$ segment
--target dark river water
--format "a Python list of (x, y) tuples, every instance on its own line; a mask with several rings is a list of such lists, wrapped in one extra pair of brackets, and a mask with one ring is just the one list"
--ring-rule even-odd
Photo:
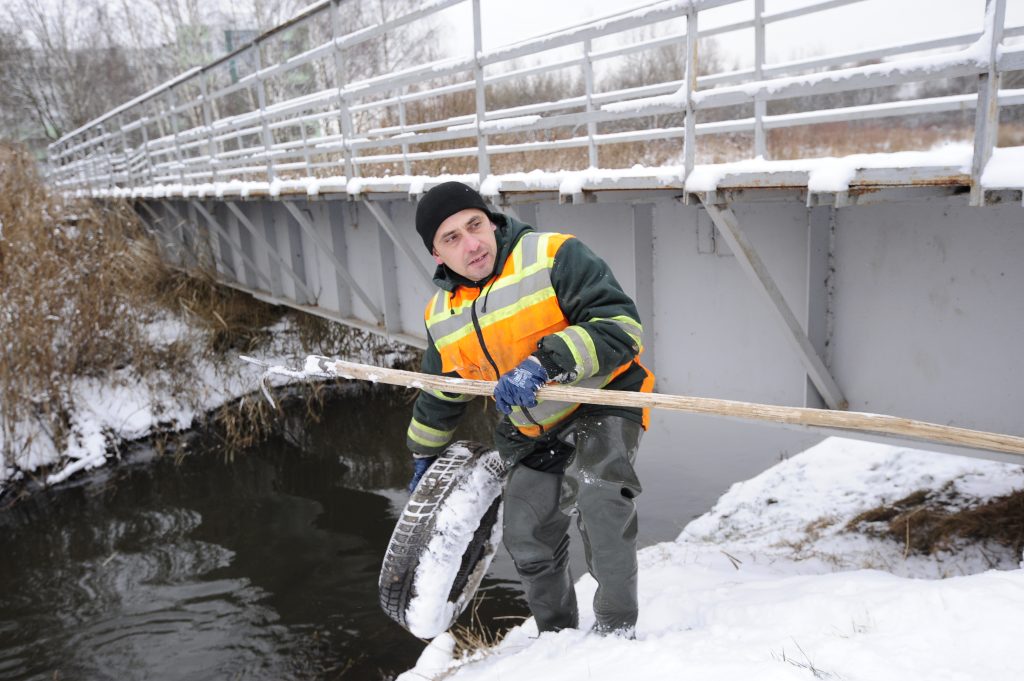
[[(284, 434), (226, 461), (224, 455), (198, 450), (178, 458), (139, 448), (121, 462), (0, 511), (0, 680), (111, 679), (388, 679), (413, 666), (424, 645), (385, 616), (377, 602), (377, 578), (388, 540), (404, 500), (410, 464), (403, 440), (411, 405), (388, 390), (368, 390), (332, 401), (319, 424), (290, 423)], [(698, 457), (674, 460), (655, 439), (646, 469), (674, 470), (678, 480), (697, 478), (703, 492), (681, 496), (681, 486), (652, 481), (650, 498), (641, 506), (642, 541), (647, 544), (672, 538), (688, 519), (708, 508), (727, 483), (723, 478), (710, 483)], [(502, 548), (481, 591), (480, 617), (487, 628), (507, 628), (526, 615), (509, 558)], [(488, 417), (479, 401), (470, 406), (473, 416), (459, 436), (488, 442)], [(581, 564), (578, 539), (573, 548), (577, 575)], [(760, 460), (747, 468), (764, 468)]]

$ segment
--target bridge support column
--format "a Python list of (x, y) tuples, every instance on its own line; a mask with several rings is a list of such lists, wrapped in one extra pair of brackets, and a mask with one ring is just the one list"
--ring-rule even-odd
[[(257, 205), (255, 216), (268, 245), (268, 252), (274, 252), (277, 257), (270, 262), (268, 271), (272, 284), (272, 291), (275, 296), (284, 296), (284, 290), (282, 274), (283, 270), (292, 271), (290, 262), (285, 261), (284, 250), (279, 244), (276, 214), (283, 213), (273, 203), (265, 202)], [(302, 281), (302, 276), (296, 272), (296, 277)]]
[[(834, 280), (833, 267), (833, 249), (835, 222), (835, 206), (821, 206), (809, 209), (807, 228), (807, 278), (806, 285), (807, 297), (804, 324), (810, 343), (827, 367), (829, 364), (828, 347), (831, 341), (832, 289)], [(809, 376), (805, 388), (804, 407), (824, 408), (827, 404)]]
[(213, 269), (227, 279), (240, 283), (242, 279), (238, 275), (233, 251), (230, 244), (225, 243), (225, 232), (217, 219), (199, 200), (193, 199), (187, 202), (188, 213), (199, 231), (205, 235), (205, 241), (208, 248)]
[[(388, 336), (402, 332), (398, 284), (398, 276), (394, 245), (386, 230), (378, 229), (376, 233), (379, 262), (380, 289), (385, 331)], [(385, 220), (390, 223), (390, 219), (379, 206), (371, 206), (371, 202), (365, 202), (382, 227)]]
[(222, 216), (221, 221), (228, 233), (237, 240), (241, 248), (243, 264), (240, 270), (241, 280), (248, 288), (257, 288), (257, 271), (250, 263), (255, 264), (256, 256), (252, 237), (241, 225), (237, 217), (227, 206), (227, 202), (219, 202), (213, 206), (217, 209), (213, 212)]
[(191, 223), (194, 228), (194, 221), (190, 223), (175, 207), (173, 201), (167, 200), (163, 204), (168, 213), (176, 220), (181, 242), (184, 248), (184, 253), (186, 257), (181, 264), (186, 267), (190, 266), (197, 267), (201, 267), (201, 256), (199, 251), (197, 234), (194, 233), (190, 234), (188, 227)]
[[(348, 245), (345, 234), (345, 214), (354, 212), (358, 210), (358, 204), (333, 201), (327, 203), (327, 211), (332, 249), (332, 253), (343, 262), (348, 262)], [(353, 293), (346, 280), (338, 275), (333, 276), (338, 303), (337, 311), (341, 317), (346, 318), (354, 316), (352, 308)]]

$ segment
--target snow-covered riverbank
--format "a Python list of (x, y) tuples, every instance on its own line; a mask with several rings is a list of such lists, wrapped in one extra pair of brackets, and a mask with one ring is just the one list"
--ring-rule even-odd
[(899, 500), (920, 489), (943, 490), (964, 509), (1024, 488), (1024, 467), (832, 438), (731, 488), (711, 511), (690, 523), (676, 540), (643, 549), (640, 558), (641, 611), (636, 640), (598, 637), (585, 632), (594, 619), (589, 607), (596, 585), (588, 575), (577, 582), (582, 629), (537, 635), (532, 619), (512, 631), (498, 646), (463, 659), (452, 660), (453, 639), (447, 633), (432, 642), (415, 668), (400, 676), (400, 681), (436, 678), (470, 679), (595, 680), (712, 679), (719, 681), (838, 679), (849, 681), (957, 680), (1016, 681), (1024, 670), (1024, 649), (1018, 644), (1019, 625), (1024, 607), (1024, 570), (1020, 556), (1001, 546), (962, 542), (935, 556), (907, 555), (904, 543), (846, 530), (847, 523), (864, 511)]
[[(58, 445), (38, 423), (22, 423), (15, 429), (19, 447), (13, 465), (0, 466), (0, 495), (8, 485), (29, 476), (36, 478), (40, 469), (49, 471), (42, 479), (46, 485), (55, 485), (78, 473), (96, 468), (118, 458), (120, 445), (162, 432), (171, 433), (186, 431), (197, 426), (211, 411), (247, 395), (259, 399), (261, 369), (240, 360), (237, 351), (215, 355), (202, 351), (207, 343), (205, 332), (171, 314), (144, 325), (149, 342), (154, 347), (166, 347), (173, 343), (185, 348), (181, 366), (142, 372), (139, 367), (126, 367), (112, 375), (75, 378), (71, 387), (73, 405), (69, 412), (71, 434), (65, 446)], [(269, 363), (301, 366), (306, 351), (290, 316), (286, 316), (266, 330), (267, 341), (254, 354)], [(273, 375), (268, 380), (271, 385), (283, 385), (292, 379)], [(401, 356), (398, 349), (386, 359), (393, 361)], [(359, 361), (379, 361), (372, 357), (354, 357)], [(0, 430), (0, 452), (3, 448), (4, 430)]]

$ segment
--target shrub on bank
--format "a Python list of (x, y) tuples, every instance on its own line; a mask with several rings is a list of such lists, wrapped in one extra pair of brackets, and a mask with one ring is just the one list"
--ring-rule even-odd
[[(280, 415), (256, 395), (243, 395), (257, 386), (254, 370), (238, 360), (239, 353), (296, 356), (311, 352), (381, 361), (396, 348), (385, 341), (333, 323), (284, 310), (217, 283), (211, 270), (171, 268), (160, 259), (157, 247), (128, 203), (70, 200), (49, 190), (25, 150), (0, 144), (0, 455), (0, 493), (15, 470), (37, 476), (79, 457), (83, 468), (98, 465), (125, 434), (118, 431), (122, 417), (83, 425), (81, 415), (96, 406), (84, 403), (102, 393), (111, 403), (105, 407), (134, 419), (139, 410), (149, 415), (143, 431), (154, 436), (157, 449), (174, 448), (177, 430), (204, 423), (229, 455), (274, 433)], [(325, 395), (321, 385), (292, 387), (289, 404), (315, 418)]]
[(131, 363), (144, 343), (139, 322), (139, 302), (133, 291), (147, 257), (145, 240), (139, 239), (137, 223), (123, 204), (91, 205), (84, 202), (69, 203), (47, 190), (30, 156), (21, 148), (3, 145), (0, 149), (0, 443), (5, 464), (12, 465), (15, 454), (38, 448), (43, 437), (59, 449), (65, 449), (70, 434), (71, 380), (77, 376), (99, 376)]

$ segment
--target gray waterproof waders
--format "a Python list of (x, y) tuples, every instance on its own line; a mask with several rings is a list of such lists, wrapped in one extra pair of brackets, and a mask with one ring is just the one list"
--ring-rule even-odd
[[(618, 416), (587, 414), (575, 419), (569, 427), (557, 433), (560, 440), (544, 439), (535, 441), (536, 447), (555, 451), (567, 441), (575, 441), (575, 458), (568, 476), (559, 470), (544, 472), (519, 464), (511, 470), (504, 491), (504, 542), (517, 567), (530, 608), (541, 632), (578, 627), (578, 611), (569, 563), (567, 533), (573, 504), (578, 512), (578, 526), (583, 540), (588, 569), (599, 585), (594, 600), (595, 630), (608, 632), (633, 629), (637, 619), (637, 560), (636, 555), (637, 515), (634, 500), (642, 489), (633, 467), (642, 431), (640, 423)], [(528, 459), (520, 451), (515, 460)]]

